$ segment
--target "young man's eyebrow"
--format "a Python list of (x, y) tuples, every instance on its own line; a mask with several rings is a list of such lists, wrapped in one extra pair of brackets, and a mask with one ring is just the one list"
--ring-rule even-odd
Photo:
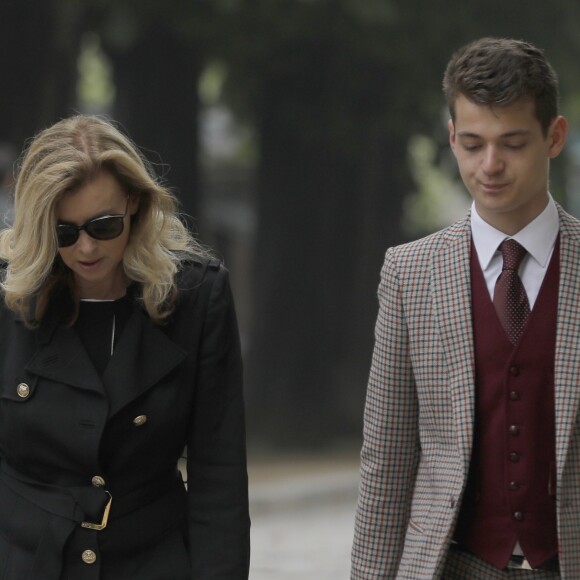
[[(524, 129), (516, 129), (499, 135), (499, 138), (505, 138), (521, 136), (525, 136), (530, 135), (531, 131)], [(482, 135), (469, 131), (460, 131), (455, 134), (459, 137), (478, 138), (482, 138)]]

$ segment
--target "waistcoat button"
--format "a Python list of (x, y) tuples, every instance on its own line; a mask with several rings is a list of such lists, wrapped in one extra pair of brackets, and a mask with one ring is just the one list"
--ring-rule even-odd
[(512, 401), (516, 401), (520, 399), (520, 395), (519, 392), (515, 391), (510, 391), (509, 395), (509, 399)]
[(520, 457), (519, 453), (515, 452), (511, 452), (509, 455), (509, 460), (514, 463), (519, 462), (520, 458)]
[(519, 367), (515, 366), (511, 366), (513, 367), (510, 367), (509, 371), (512, 376), (518, 376), (520, 371), (519, 372)]
[(520, 485), (518, 482), (512, 481), (509, 483), (509, 487), (510, 491), (515, 491), (519, 490), (520, 486)]
[(524, 519), (524, 515), (523, 514), (521, 511), (517, 511), (513, 513), (514, 520), (521, 521)]
[(84, 563), (89, 564), (93, 564), (97, 561), (97, 557), (94, 551), (90, 550), (85, 550), (82, 554), (82, 559)]
[(520, 434), (520, 427), (517, 425), (511, 425), (509, 428), (509, 432), (510, 434), (515, 436)]

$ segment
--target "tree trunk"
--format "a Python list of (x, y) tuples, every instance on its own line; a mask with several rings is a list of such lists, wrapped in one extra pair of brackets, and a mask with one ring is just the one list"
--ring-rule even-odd
[(10, 106), (0, 107), (0, 142), (11, 144), (19, 152), (25, 141), (41, 129), (74, 112), (76, 101), (77, 61), (84, 10), (78, 3), (67, 0), (49, 0), (34, 3), (24, 0), (2, 2), (0, 6), (0, 66), (3, 90), (11, 95)]
[(175, 190), (179, 197), (185, 213), (193, 217), (197, 214), (199, 199), (198, 136), (198, 102), (197, 83), (201, 68), (201, 61), (197, 52), (192, 46), (181, 41), (161, 25), (157, 26), (152, 25), (140, 37), (135, 45), (125, 50), (108, 48), (113, 65), (117, 95), (114, 115), (151, 162), (155, 164), (156, 171), (166, 178), (167, 184)]
[(255, 277), (255, 319), (248, 365), (248, 401), (250, 436), (263, 441), (265, 433), (270, 443), (285, 446), (347, 441), (360, 436), (363, 404), (373, 343), (373, 328), (377, 311), (376, 292), (383, 255), (387, 245), (401, 240), (399, 217), (407, 183), (399, 177), (406, 164), (406, 150), (399, 140), (392, 142), (378, 131), (367, 131), (361, 126), (361, 142), (368, 142), (368, 150), (353, 158), (345, 156), (334, 146), (331, 135), (304, 134), (304, 140), (293, 140), (292, 128), (286, 127), (275, 103), (270, 103), (269, 114), (264, 114), (260, 136), (262, 146), (259, 192), (259, 224)]

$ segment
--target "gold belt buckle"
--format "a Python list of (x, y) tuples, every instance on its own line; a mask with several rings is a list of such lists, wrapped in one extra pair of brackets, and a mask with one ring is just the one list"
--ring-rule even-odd
[(82, 522), (81, 527), (93, 530), (100, 531), (106, 528), (107, 526), (109, 514), (112, 502), (112, 496), (109, 492), (105, 490), (105, 493), (109, 496), (109, 500), (106, 505), (104, 509), (102, 521), (100, 524), (89, 522)]

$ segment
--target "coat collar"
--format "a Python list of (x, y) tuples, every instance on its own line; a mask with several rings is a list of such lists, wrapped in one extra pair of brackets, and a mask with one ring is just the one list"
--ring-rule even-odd
[(110, 415), (114, 414), (126, 405), (152, 387), (160, 382), (186, 358), (187, 352), (171, 340), (159, 326), (152, 322), (139, 305), (135, 303), (134, 312), (122, 334), (111, 359), (103, 375), (103, 381), (110, 400)]
[(47, 326), (43, 325), (37, 332), (43, 338), (38, 340), (38, 348), (26, 366), (28, 372), (53, 381), (65, 383), (74, 387), (103, 394), (102, 383), (92, 363), (75, 330), (68, 326), (55, 326), (51, 325), (49, 337), (44, 336)]
[(27, 364), (27, 371), (45, 378), (102, 395), (106, 394), (109, 400), (109, 416), (113, 415), (126, 405), (159, 382), (183, 361), (187, 355), (186, 351), (172, 341), (162, 329), (151, 321), (136, 301), (133, 312), (125, 327), (111, 359), (102, 377), (99, 376), (75, 329), (63, 324), (63, 317), (53, 307), (37, 331), (38, 348)]

